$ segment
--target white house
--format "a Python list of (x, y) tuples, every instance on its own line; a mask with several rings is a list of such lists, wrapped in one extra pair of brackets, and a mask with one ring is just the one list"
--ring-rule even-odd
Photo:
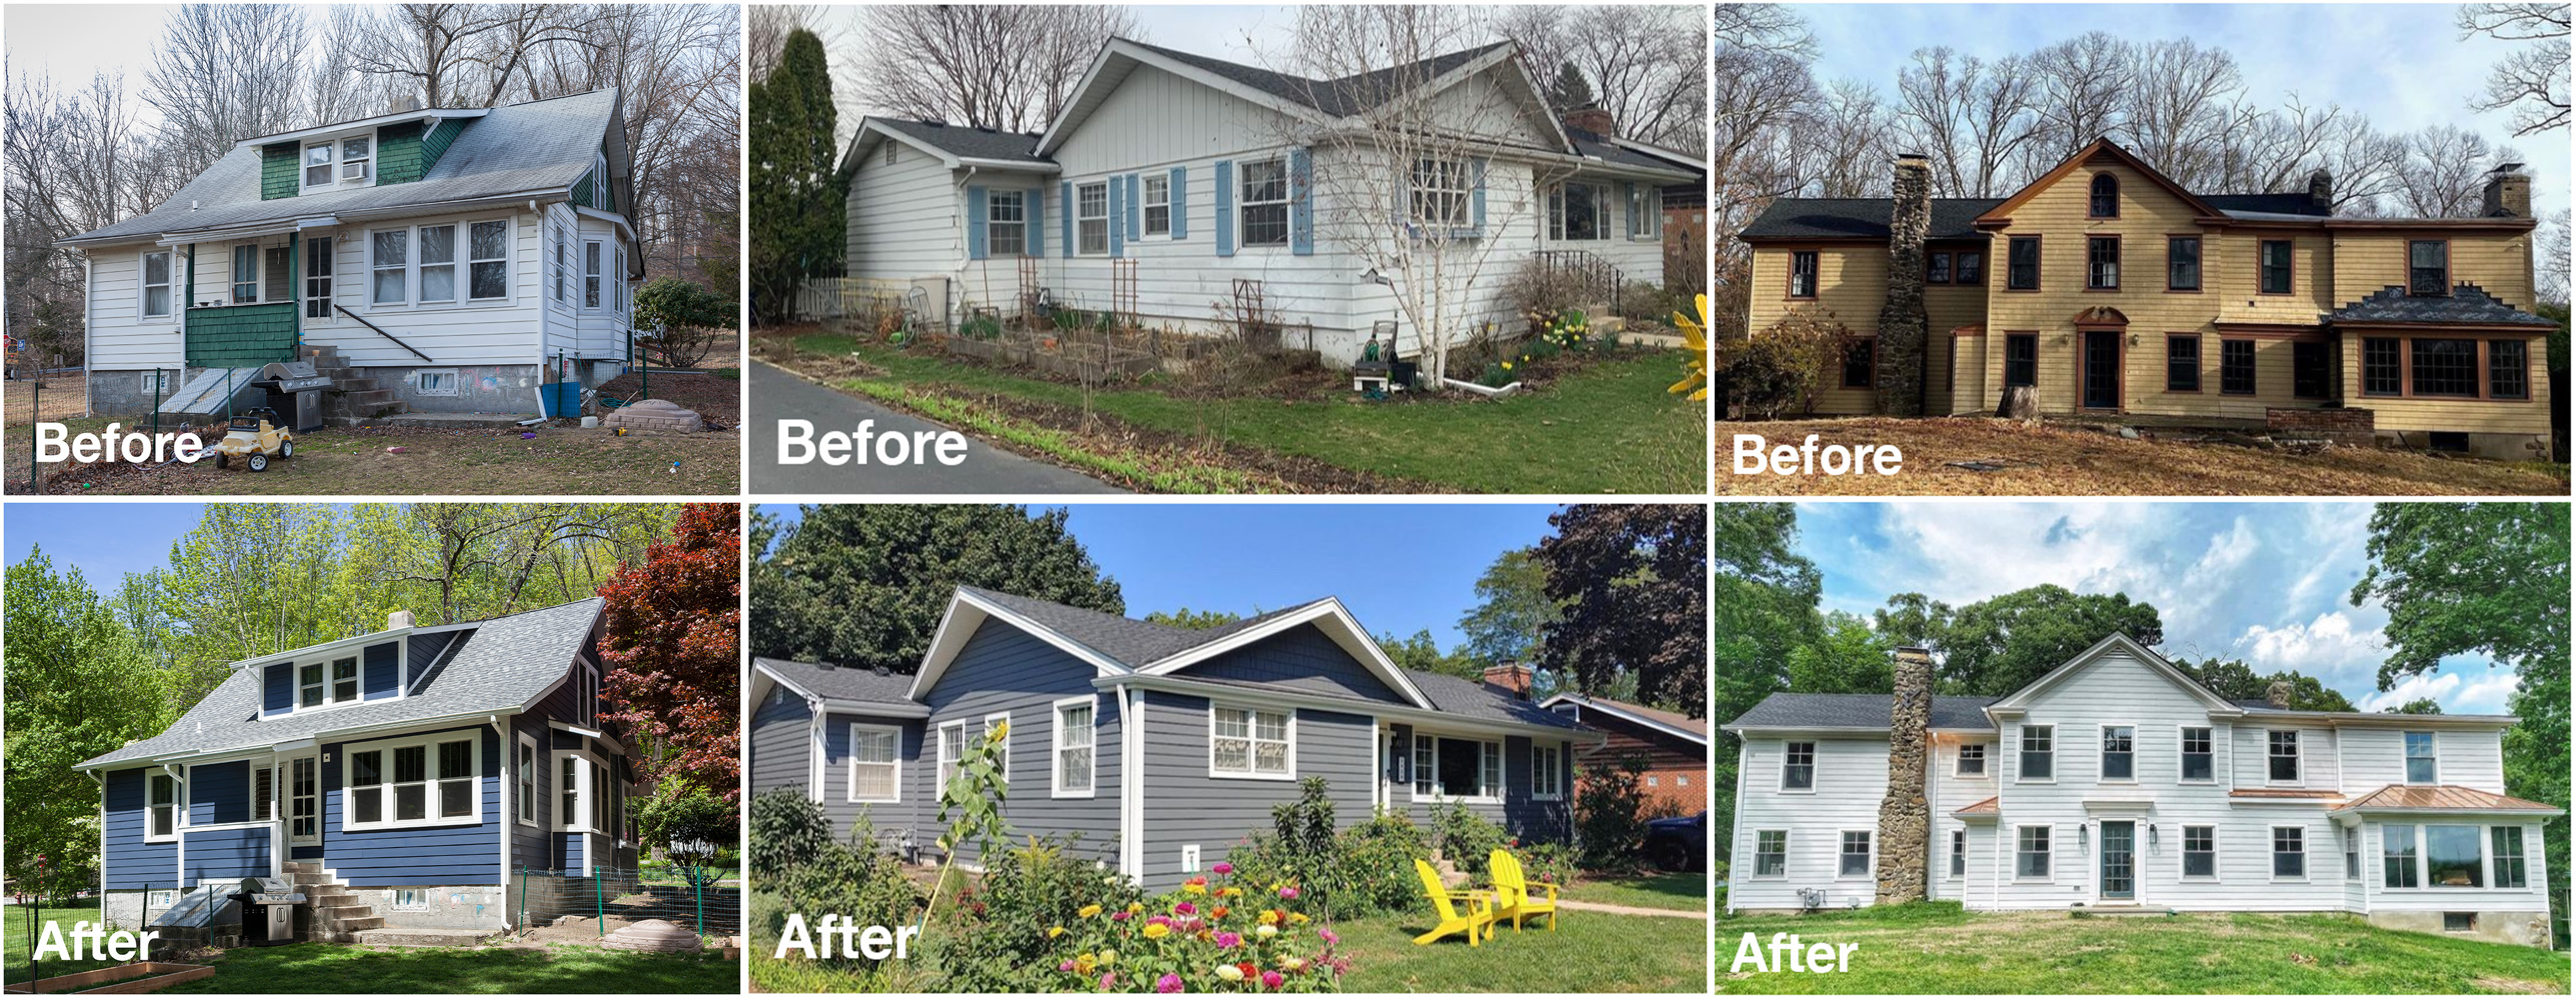
[(1051, 306), (1118, 313), (1145, 326), (1205, 332), (1253, 315), (1282, 327), (1285, 345), (1316, 348), (1330, 361), (1354, 361), (1379, 322), (1392, 323), (1400, 354), (1412, 357), (1433, 325), (1446, 346), (1483, 321), (1508, 326), (1502, 290), (1514, 270), (1540, 256), (1607, 289), (1623, 281), (1661, 282), (1664, 194), (1700, 188), (1706, 167), (1685, 155), (1621, 138), (1598, 111), (1570, 126), (1553, 116), (1513, 44), (1497, 43), (1389, 69), (1319, 81), (1120, 39), (1104, 46), (1058, 120), (1043, 134), (1020, 134), (928, 121), (864, 118), (848, 151), (846, 289), (897, 300), (918, 288), (932, 320), (949, 327), (984, 308), (1006, 318)]
[[(1920, 777), (1932, 820), (1921, 850), (1881, 844), (1881, 806), (1911, 789), (1890, 790), (1891, 696), (1775, 693), (1722, 729), (1742, 739), (1729, 909), (1786, 910), (1871, 905), (1883, 863), (1921, 864), (1930, 898), (1958, 900), (1971, 910), (2041, 909), (2352, 912), (2380, 925), (2542, 946), (2550, 945), (2542, 823), (2562, 810), (2505, 795), (2500, 737), (2515, 717), (2318, 712), (2287, 709), (2287, 683), (2262, 702), (2224, 700), (2130, 638), (2116, 634), (2006, 697), (1929, 697)], [(1930, 669), (1928, 656), (1900, 651), (1898, 668)]]
[(307, 358), (338, 372), (338, 415), (373, 418), (406, 411), (535, 412), (543, 380), (599, 382), (619, 373), (628, 354), (629, 282), (641, 279), (642, 260), (625, 209), (632, 201), (629, 152), (614, 89), (492, 108), (397, 108), (369, 118), (243, 140), (155, 210), (63, 240), (87, 257), (86, 344), (92, 409), (128, 413), (152, 408), (157, 381), (163, 396), (201, 372)]

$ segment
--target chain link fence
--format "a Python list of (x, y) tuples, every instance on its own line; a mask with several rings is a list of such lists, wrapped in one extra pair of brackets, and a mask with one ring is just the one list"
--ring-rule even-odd
[(702, 936), (734, 936), (742, 933), (742, 890), (734, 870), (702, 867), (592, 868), (565, 870), (519, 867), (513, 874), (521, 935), (570, 940), (585, 936), (595, 938), (637, 922), (657, 918), (688, 928)]

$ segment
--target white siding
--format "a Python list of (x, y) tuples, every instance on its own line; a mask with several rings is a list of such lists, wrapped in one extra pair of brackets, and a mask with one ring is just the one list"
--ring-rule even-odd
[[(2501, 763), (2500, 732), (2492, 730), (2473, 731), (2435, 729), (2436, 783), (2460, 786), (2500, 794), (2505, 792)], [(2387, 785), (2406, 783), (2402, 729), (2365, 729), (2343, 728), (2338, 733), (2341, 740), (2342, 790), (2356, 796)]]
[[(1944, 734), (1935, 736), (1926, 794), (1932, 819), (1929, 892), (1933, 899), (1964, 900), (1966, 891), (1992, 858), (1975, 850), (1981, 832), (1993, 828), (1993, 822), (1966, 823), (1952, 813), (1960, 808), (1996, 796), (1994, 772), (1997, 763), (1992, 736), (1967, 736)], [(1960, 749), (1963, 744), (1983, 745), (1987, 755), (1987, 772), (1981, 776), (1960, 777), (1955, 775)], [(1963, 829), (1970, 832), (1971, 851), (1964, 876), (1954, 878), (1949, 874), (1952, 833)]]
[[(333, 292), (336, 303), (432, 358), (428, 362), (346, 315), (304, 320), (303, 337), (308, 346), (334, 345), (353, 367), (400, 367), (539, 363), (541, 301), (545, 293), (544, 246), (537, 215), (504, 211), (386, 220), (306, 233), (334, 236)], [(511, 297), (498, 303), (414, 304), (372, 304), (369, 242), (371, 229), (454, 223), (458, 229), (458, 295), (466, 295), (470, 270), (467, 248), (471, 222), (507, 219), (513, 227)]]
[[(2489, 817), (2453, 819), (2375, 816), (2366, 821), (2362, 869), (2370, 889), (2367, 904), (2372, 911), (2455, 911), (2546, 910), (2549, 889), (2543, 857), (2543, 824), (2538, 821), (2519, 821)], [(2480, 827), (2481, 845), (2488, 868), (2484, 888), (2432, 887), (2422, 868), (2426, 858), (2418, 835), (2418, 888), (2389, 888), (2386, 884), (2382, 850), (2385, 830), (2391, 825), (2464, 824)], [(2527, 883), (2525, 889), (2497, 889), (2494, 885), (2490, 826), (2521, 826)]]
[(1068, 177), (1093, 176), (1193, 161), (1225, 158), (1249, 150), (1281, 146), (1302, 141), (1304, 126), (1276, 111), (1150, 66), (1138, 66), (1072, 131), (1052, 154)]
[(904, 283), (921, 276), (954, 275), (966, 252), (961, 221), (962, 206), (950, 172), (936, 158), (914, 146), (899, 143), (894, 166), (884, 166), (882, 146), (857, 167), (846, 205), (848, 247), (845, 264), (848, 277)]
[[(1885, 738), (1819, 737), (1816, 741), (1814, 794), (1778, 792), (1787, 739), (1765, 736), (1747, 740), (1740, 765), (1743, 777), (1730, 870), (1729, 904), (1735, 908), (1792, 909), (1800, 907), (1799, 888), (1820, 888), (1827, 892), (1826, 908), (1871, 904), (1875, 893), (1875, 878), (1836, 876), (1842, 830), (1869, 830), (1875, 839), (1879, 806), (1886, 791), (1887, 749)], [(1765, 829), (1790, 829), (1785, 877), (1754, 878), (1755, 832)]]
[[(2234, 725), (2229, 750), (2233, 755), (2232, 777), (2236, 786), (2251, 789), (2286, 789), (2329, 790), (2347, 789), (2340, 781), (2336, 747), (2336, 731), (2318, 722), (2288, 720), (2249, 715)], [(2269, 781), (2269, 744), (2271, 731), (2297, 731), (2299, 735), (2299, 778), (2291, 783)], [(2227, 766), (2226, 759), (2217, 764)]]
[(180, 313), (185, 300), (185, 252), (172, 253), (172, 315), (139, 322), (141, 254), (152, 247), (140, 245), (88, 250), (88, 366), (99, 371), (178, 367), (185, 359)]

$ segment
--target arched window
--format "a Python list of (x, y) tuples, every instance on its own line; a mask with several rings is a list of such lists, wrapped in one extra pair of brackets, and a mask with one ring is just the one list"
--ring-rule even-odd
[(2097, 218), (2117, 218), (2118, 182), (2115, 176), (2106, 172), (2094, 175), (2091, 184), (2088, 217)]

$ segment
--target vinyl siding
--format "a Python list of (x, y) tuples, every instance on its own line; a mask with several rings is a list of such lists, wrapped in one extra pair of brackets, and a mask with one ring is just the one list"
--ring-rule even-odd
[(810, 751), (812, 710), (805, 700), (782, 687), (773, 685), (771, 694), (753, 714), (747, 744), (751, 790), (756, 794), (782, 788), (794, 788), (811, 793), (813, 759)]
[(104, 832), (102, 838), (102, 881), (107, 889), (173, 888), (179, 886), (176, 842), (144, 842), (147, 825), (147, 776), (155, 770), (138, 768), (106, 772)]
[[(1996, 774), (2000, 762), (1992, 735), (1934, 735), (1934, 747), (1928, 762), (1927, 801), (1932, 818), (1929, 862), (1931, 874), (1927, 881), (1932, 899), (1965, 900), (1972, 887), (1991, 887), (1992, 853), (1980, 854), (1977, 843), (1986, 841), (1990, 850), (1992, 821), (1967, 822), (1952, 813), (1961, 808), (1997, 795)], [(1960, 829), (1970, 832), (1969, 868), (1963, 877), (1949, 876), (1951, 835)], [(1966, 777), (1955, 775), (1961, 748), (1968, 743), (1985, 746), (1986, 774)], [(1977, 879), (1982, 870), (1988, 879)]]
[(543, 716), (523, 714), (514, 719), (511, 740), (503, 750), (504, 791), (516, 792), (516, 775), (513, 770), (519, 735), (533, 739), (536, 748), (535, 771), (535, 826), (520, 825), (517, 800), (508, 801), (506, 833), (509, 837), (509, 861), (512, 866), (542, 870), (554, 868), (549, 841), (555, 821), (556, 802), (554, 781), (560, 765), (549, 748), (549, 729)]
[(235, 761), (186, 767), (189, 783), (187, 824), (205, 825), (251, 821), (251, 795), (250, 770), (248, 761)]
[[(2392, 729), (2344, 729), (2336, 734), (2340, 740), (2341, 790), (2356, 796), (2387, 785), (2406, 783), (2403, 731)], [(2445, 729), (2434, 732), (2436, 782), (2501, 794), (2506, 792), (2502, 773), (2500, 732), (2492, 731), (2466, 731)]]
[[(353, 367), (439, 367), (539, 363), (539, 319), (545, 292), (544, 245), (536, 215), (506, 210), (385, 220), (305, 233), (306, 237), (333, 237), (333, 286), (335, 302), (431, 358), (429, 363), (350, 317), (334, 312), (328, 319), (303, 319), (303, 338), (309, 346), (335, 346)], [(503, 219), (511, 222), (510, 298), (489, 302), (462, 300), (454, 304), (371, 304), (370, 231), (381, 228), (453, 224), (457, 226), (458, 296), (468, 295), (470, 223)], [(515, 394), (533, 410), (534, 391)]]
[(885, 166), (882, 147), (857, 165), (846, 204), (848, 248), (844, 266), (847, 277), (894, 283), (891, 292), (899, 296), (910, 278), (953, 274), (964, 257), (963, 194), (952, 186), (950, 174), (934, 156), (913, 145), (898, 142), (897, 163)]
[(1263, 683), (1301, 692), (1338, 696), (1350, 696), (1396, 704), (1406, 703), (1403, 697), (1311, 623), (1231, 651), (1183, 670), (1177, 675)]
[[(1052, 705), (1058, 699), (1094, 694), (1095, 668), (1008, 624), (988, 619), (967, 642), (935, 686), (922, 697), (932, 713), (925, 731), (955, 720), (964, 722), (970, 739), (981, 735), (984, 716), (1007, 711), (1011, 722), (1008, 744), (1011, 791), (1002, 808), (1003, 819), (1019, 834), (1066, 839), (1069, 854), (1113, 864), (1117, 863), (1120, 764), (1118, 715), (1111, 697), (1095, 696), (1095, 792), (1091, 798), (1054, 798), (1051, 793), (1052, 743), (1057, 728)], [(923, 765), (907, 766), (907, 800), (936, 801), (937, 742), (929, 741), (919, 751)], [(966, 859), (975, 857), (972, 848), (960, 852)], [(927, 842), (936, 834), (922, 834), (916, 840)]]
[[(1875, 854), (1878, 810), (1887, 786), (1887, 744), (1884, 737), (1794, 739), (1815, 742), (1814, 793), (1782, 793), (1778, 791), (1788, 739), (1760, 735), (1746, 740), (1740, 761), (1741, 785), (1729, 866), (1734, 872), (1727, 903), (1737, 909), (1793, 909), (1801, 907), (1799, 888), (1824, 889), (1826, 909), (1872, 903), (1876, 885), (1872, 877), (1837, 875), (1842, 830), (1870, 830)], [(1757, 831), (1788, 830), (1785, 876), (1776, 878), (1754, 878)]]
[(476, 731), (482, 744), (480, 781), (483, 820), (476, 824), (360, 831), (346, 830), (342, 823), (347, 794), (343, 782), (347, 742), (332, 742), (322, 745), (324, 798), (322, 811), (326, 866), (352, 887), (499, 885), (503, 879), (500, 864), (502, 810), (499, 737), (487, 726), (445, 729), (446, 732)]
[[(824, 747), (820, 786), (813, 788), (838, 837), (849, 837), (862, 813), (866, 816), (877, 839), (891, 846), (909, 842), (917, 845), (934, 842), (943, 829), (937, 822), (936, 760), (935, 744), (924, 741), (926, 730), (921, 720), (828, 713), (824, 716)], [(898, 732), (897, 801), (854, 803), (850, 797), (851, 724), (896, 728)], [(795, 764), (803, 768), (810, 755), (806, 724), (801, 718), (791, 727), (797, 743), (790, 751)], [(1015, 780), (1026, 773), (1016, 730), (1013, 740)], [(802, 768), (788, 779), (793, 785), (804, 786), (809, 773)], [(773, 725), (773, 738), (784, 739), (786, 725)], [(1013, 713), (1015, 729), (1024, 722), (1019, 712)]]
[[(2361, 870), (2368, 885), (2367, 902), (2371, 910), (2432, 911), (2546, 910), (2550, 888), (2541, 851), (2545, 826), (2540, 822), (2487, 817), (2446, 820), (2411, 816), (2396, 818), (2374, 816), (2365, 820)], [(2431, 886), (2424, 864), (2423, 837), (2417, 837), (2418, 888), (2390, 888), (2386, 885), (2383, 853), (2389, 825), (2445, 824), (2478, 826), (2487, 867), (2482, 888)], [(2498, 826), (2522, 828), (2527, 888), (2507, 889), (2494, 887), (2492, 834), (2488, 829)], [(2336, 870), (2342, 869), (2340, 852), (2335, 855)]]
[(272, 871), (270, 852), (270, 830), (266, 827), (224, 829), (186, 833), (185, 863), (187, 880), (190, 884), (211, 883), (227, 885), (244, 878), (269, 876)]
[[(1211, 701), (1205, 698), (1149, 690), (1145, 695), (1143, 882), (1149, 892), (1171, 889), (1190, 875), (1182, 866), (1183, 846), (1198, 845), (1202, 873), (1236, 846), (1271, 827), (1271, 808), (1299, 799), (1301, 780), (1314, 776), (1325, 779), (1340, 827), (1364, 821), (1373, 813), (1375, 729), (1369, 716), (1307, 709), (1295, 710), (1295, 780), (1222, 778), (1210, 775)], [(1257, 691), (1244, 702), (1257, 704)]]

